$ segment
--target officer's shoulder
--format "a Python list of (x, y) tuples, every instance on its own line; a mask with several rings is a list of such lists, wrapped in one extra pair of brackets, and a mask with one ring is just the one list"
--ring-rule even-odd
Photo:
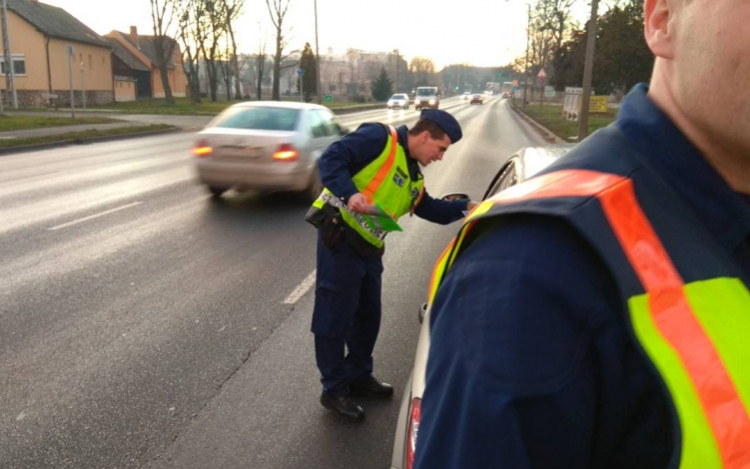
[(365, 137), (370, 138), (386, 138), (388, 135), (388, 130), (384, 124), (371, 122), (367, 122), (360, 125), (355, 131)]

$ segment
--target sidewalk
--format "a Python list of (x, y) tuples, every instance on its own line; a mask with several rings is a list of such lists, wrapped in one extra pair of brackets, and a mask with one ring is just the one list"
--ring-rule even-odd
[(144, 125), (144, 123), (132, 121), (130, 122), (123, 122), (99, 124), (86, 124), (65, 126), (18, 130), (4, 132), (0, 132), (0, 140), (19, 138), (29, 138), (49, 136), (59, 135), (74, 132), (79, 132), (89, 130), (105, 130), (123, 127), (131, 127)]

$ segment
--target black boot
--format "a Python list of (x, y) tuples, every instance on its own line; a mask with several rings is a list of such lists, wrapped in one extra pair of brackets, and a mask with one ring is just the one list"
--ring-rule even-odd
[(320, 399), (321, 405), (327, 409), (331, 410), (350, 420), (360, 422), (365, 420), (365, 410), (355, 402), (348, 396), (335, 396), (324, 393), (322, 393)]
[(394, 391), (393, 387), (389, 384), (380, 382), (371, 375), (351, 382), (349, 383), (350, 393), (353, 396), (360, 396), (374, 398), (389, 398), (393, 395)]

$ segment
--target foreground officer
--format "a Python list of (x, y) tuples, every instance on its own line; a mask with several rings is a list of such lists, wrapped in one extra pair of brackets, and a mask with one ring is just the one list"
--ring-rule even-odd
[(365, 124), (329, 147), (320, 158), (319, 173), (325, 189), (308, 213), (306, 219), (318, 227), (317, 277), (312, 327), (315, 338), (316, 361), (320, 372), (323, 389), (320, 401), (323, 406), (355, 421), (364, 420), (365, 412), (350, 396), (385, 398), (392, 396), (394, 388), (373, 378), (373, 351), (381, 321), (381, 283), (385, 233), (363, 224), (360, 215), (376, 202), (396, 218), (410, 212), (435, 223), (447, 224), (462, 218), (464, 211), (476, 204), (465, 200), (450, 201), (433, 199), (426, 192), (420, 167), (442, 159), (449, 146), (462, 138), (461, 126), (449, 113), (438, 110), (425, 110), (412, 130), (403, 125), (397, 129), (379, 123)]
[(639, 85), (626, 97), (615, 124), (591, 136), (543, 174), (495, 196), (475, 209), (457, 238), (452, 265), (435, 273), (443, 279), (432, 305), (431, 344), (416, 452), (416, 468), (599, 469), (750, 468), (750, 290), (750, 89), (745, 85), (750, 69), (750, 2), (746, 0), (645, 0), (646, 43), (657, 57), (650, 87)]

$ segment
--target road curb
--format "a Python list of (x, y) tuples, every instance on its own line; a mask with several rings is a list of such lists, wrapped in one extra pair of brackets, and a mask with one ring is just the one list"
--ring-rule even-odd
[(93, 143), (101, 143), (105, 142), (160, 135), (162, 134), (183, 132), (187, 130), (176, 126), (172, 128), (146, 132), (141, 132), (130, 134), (117, 135), (65, 140), (41, 144), (36, 144), (5, 148), (0, 148), (0, 156), (4, 156), (19, 153), (43, 150), (72, 145), (79, 145)]
[(541, 124), (523, 112), (515, 105), (511, 105), (511, 108), (524, 120), (541, 135), (543, 139), (549, 143), (571, 143), (558, 136)]

